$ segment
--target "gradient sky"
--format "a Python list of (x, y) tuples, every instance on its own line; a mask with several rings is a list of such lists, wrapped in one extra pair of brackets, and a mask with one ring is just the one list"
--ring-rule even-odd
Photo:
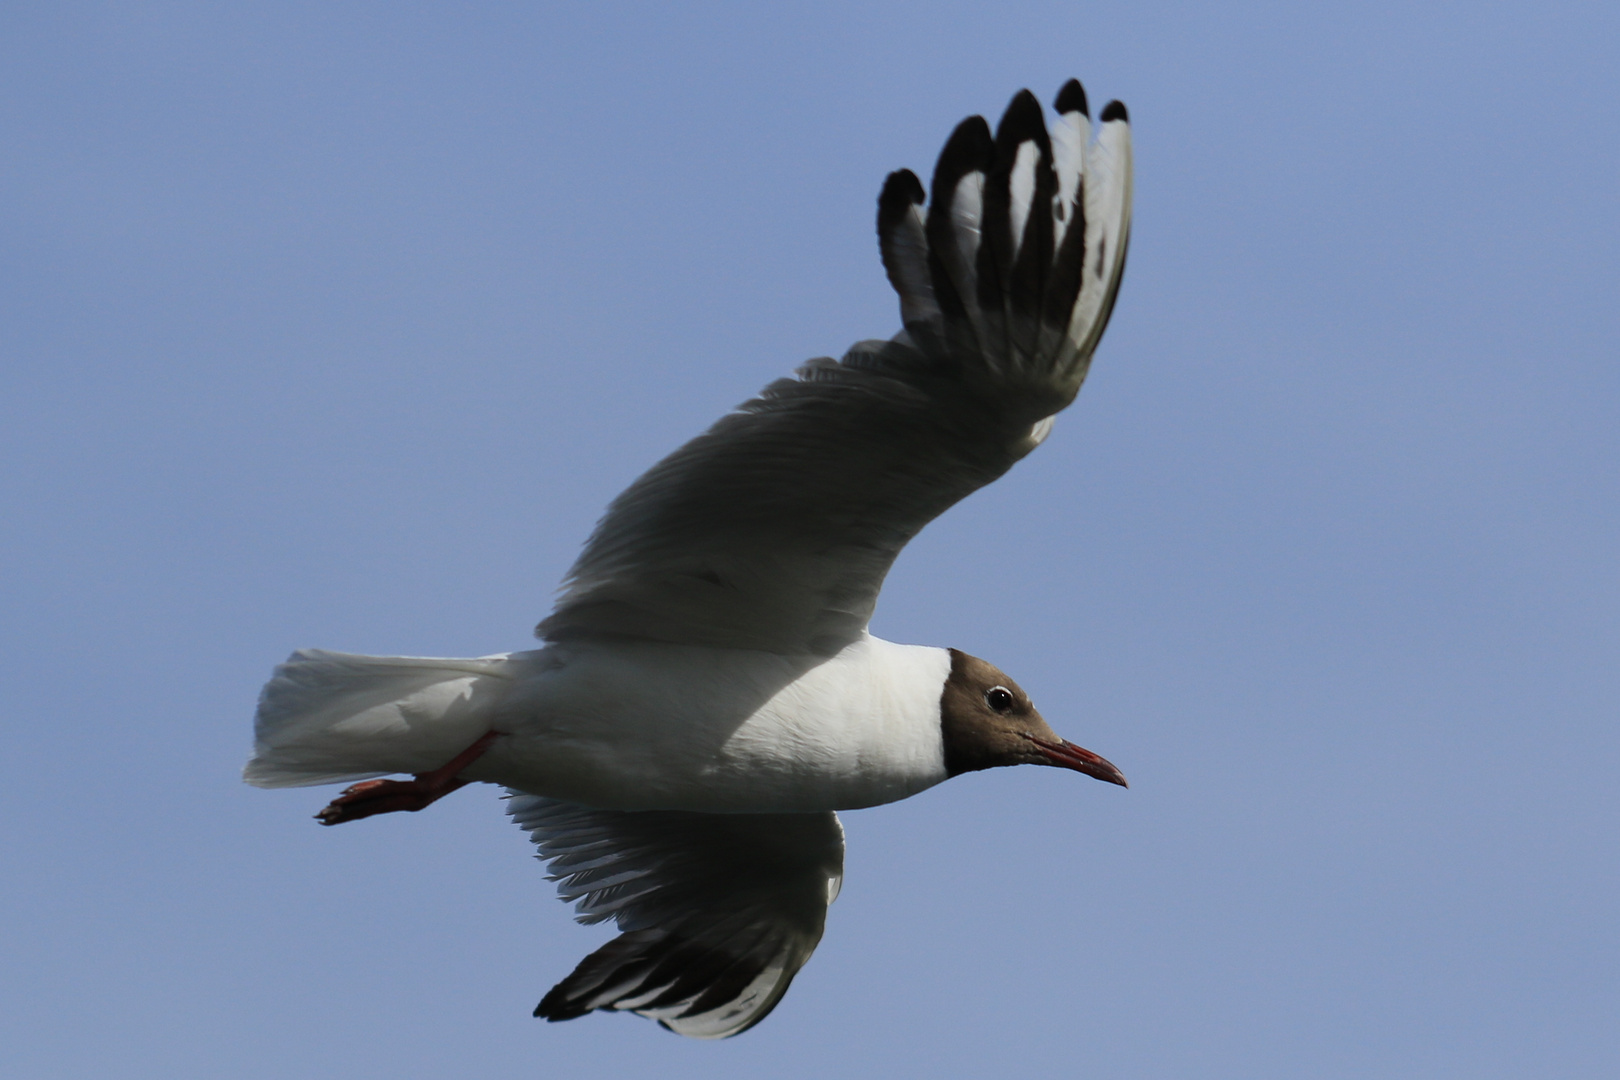
[[(6, 761), (0, 789), (0, 1073), (27, 1078), (950, 1076), (1507, 1078), (1620, 1076), (1620, 370), (1620, 9), (1613, 4), (422, 4), (7, 3), (0, 11), (0, 594)], [(1083, 394), (1039, 452), (929, 528), (896, 565), (873, 628), (893, 640), (957, 646), (1005, 666), (1061, 732), (1122, 766), (1129, 792), (1054, 770), (1005, 770), (959, 779), (902, 804), (847, 815), (848, 873), (820, 950), (764, 1025), (720, 1045), (683, 1041), (631, 1016), (533, 1021), (533, 1003), (607, 932), (575, 927), (491, 788), (467, 789), (424, 812), (322, 830), (310, 818), (329, 790), (257, 791), (239, 783), (257, 687), (292, 648), (462, 656), (520, 649), (602, 506), (646, 466), (797, 363), (899, 327), (872, 235), (875, 195), (891, 168), (926, 170), (961, 116), (998, 113), (1023, 85), (1048, 100), (1069, 75), (1130, 106), (1137, 148), (1135, 245), (1117, 311)]]

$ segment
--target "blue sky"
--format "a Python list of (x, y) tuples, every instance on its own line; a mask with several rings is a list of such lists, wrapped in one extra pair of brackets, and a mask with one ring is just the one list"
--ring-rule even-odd
[[(1591, 1077), (1620, 1069), (1620, 730), (1620, 377), (1619, 14), (1604, 4), (1129, 4), (521, 5), (517, 4), (9, 4), (0, 15), (0, 646), (7, 760), (0, 796), (0, 1067), (25, 1077), (693, 1076)], [(998, 112), (1023, 85), (1048, 99), (1069, 75), (1130, 105), (1138, 156), (1131, 268), (1089, 383), (1042, 450), (925, 531), (891, 575), (873, 630), (897, 640), (958, 646), (1005, 666), (1062, 732), (1122, 766), (1129, 792), (1043, 769), (965, 777), (902, 804), (848, 815), (847, 879), (821, 948), (770, 1020), (726, 1044), (687, 1043), (628, 1016), (543, 1025), (528, 1010), (606, 931), (575, 927), (490, 789), (466, 789), (428, 811), (323, 831), (310, 820), (325, 791), (259, 792), (239, 783), (258, 685), (293, 647), (465, 656), (521, 648), (599, 510), (642, 469), (795, 363), (898, 328), (871, 228), (879, 183), (893, 167), (923, 170), (962, 115)]]

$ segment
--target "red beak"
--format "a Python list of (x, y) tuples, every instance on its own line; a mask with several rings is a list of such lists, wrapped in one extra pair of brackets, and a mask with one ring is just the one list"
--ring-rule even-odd
[(1076, 770), (1100, 780), (1129, 788), (1126, 778), (1113, 764), (1096, 754), (1063, 739), (1055, 743), (1031, 736), (1026, 736), (1048, 760), (1050, 764)]

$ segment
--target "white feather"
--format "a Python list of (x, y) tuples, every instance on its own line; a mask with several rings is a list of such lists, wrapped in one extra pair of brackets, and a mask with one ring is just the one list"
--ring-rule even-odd
[(956, 241), (957, 268), (952, 276), (962, 300), (970, 312), (978, 312), (976, 265), (981, 238), (984, 174), (976, 170), (962, 177), (952, 195), (950, 204), (952, 231)]
[(1116, 119), (1103, 124), (1087, 155), (1085, 172), (1086, 244), (1081, 288), (1070, 323), (1069, 338), (1080, 362), (1088, 361), (1104, 329), (1123, 268), (1131, 213), (1132, 159), (1129, 123)]
[(466, 659), (368, 656), (302, 649), (277, 668), (261, 694), (255, 722), (255, 754), (243, 771), (246, 782), (268, 788), (345, 782), (391, 773), (417, 773), (438, 768), (489, 729), (491, 707), (508, 686), (513, 672), (506, 656)]
[(891, 232), (891, 248), (901, 302), (902, 321), (904, 325), (936, 321), (940, 318), (940, 310), (934, 295), (928, 264), (928, 249), (923, 215), (919, 206), (913, 205)]
[(1010, 176), (1009, 236), (1012, 259), (1016, 261), (1024, 238), (1036, 184), (1036, 168), (1040, 159), (1040, 147), (1032, 140), (1027, 140), (1018, 146)]
[(1060, 250), (1070, 225), (1077, 219), (1076, 198), (1085, 166), (1086, 149), (1090, 134), (1090, 121), (1083, 113), (1076, 111), (1061, 115), (1050, 131), (1054, 164), (1058, 185), (1054, 200), (1055, 208), (1054, 251)]

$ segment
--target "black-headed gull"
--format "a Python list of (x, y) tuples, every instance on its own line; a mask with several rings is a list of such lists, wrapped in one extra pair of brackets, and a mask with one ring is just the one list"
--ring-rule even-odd
[[(892, 340), (859, 342), (841, 360), (813, 359), (652, 468), (613, 502), (570, 572), (556, 609), (537, 629), (543, 649), (475, 659), (386, 658), (301, 650), (278, 668), (261, 696), (247, 781), (266, 788), (357, 781), (317, 816), (325, 825), (425, 805), (471, 781), (508, 786), (510, 814), (530, 835), (583, 922), (615, 919), (621, 932), (545, 996), (535, 1014), (560, 1021), (597, 1009), (636, 1011), (683, 1035), (713, 1038), (741, 1033), (769, 1013), (816, 946), (842, 877), (843, 835), (835, 811), (898, 801), (962, 772), (1013, 764), (1061, 765), (1123, 786), (1115, 766), (1054, 734), (1016, 683), (993, 665), (952, 649), (887, 643), (866, 631), (882, 583), (899, 551), (926, 523), (1033, 451), (1078, 392), (1117, 296), (1128, 246), (1132, 175), (1127, 112), (1117, 101), (1102, 109), (1095, 138), (1082, 86), (1071, 80), (1057, 96), (1052, 130), (1028, 90), (1015, 95), (994, 134), (981, 116), (962, 121), (941, 151), (929, 196), (910, 170), (890, 174), (878, 201), (881, 259), (900, 298), (904, 330)], [(410, 781), (365, 779), (392, 773), (415, 774)]]

